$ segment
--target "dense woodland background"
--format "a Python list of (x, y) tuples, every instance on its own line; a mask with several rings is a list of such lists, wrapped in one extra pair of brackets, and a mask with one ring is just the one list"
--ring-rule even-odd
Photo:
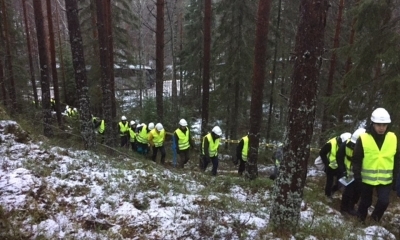
[[(319, 145), (330, 137), (345, 131), (351, 132), (367, 121), (372, 110), (377, 107), (386, 107), (392, 118), (391, 130), (399, 131), (398, 93), (400, 76), (399, 1), (352, 0), (348, 1), (302, 0), (297, 3), (287, 0), (153, 0), (0, 0), (0, 101), (12, 116), (23, 115), (43, 130), (43, 134), (50, 138), (54, 136), (54, 127), (64, 130), (66, 123), (61, 114), (66, 105), (77, 107), (80, 114), (79, 128), (85, 145), (89, 149), (96, 145), (91, 123), (91, 115), (98, 116), (107, 122), (106, 145), (113, 146), (117, 141), (117, 123), (122, 114), (133, 120), (160, 122), (168, 129), (175, 129), (180, 118), (185, 118), (190, 122), (201, 118), (203, 135), (215, 124), (220, 124), (226, 139), (239, 139), (249, 131), (252, 148), (247, 168), (251, 180), (257, 176), (258, 142), (285, 142), (285, 162), (281, 169), (287, 173), (276, 185), (279, 200), (277, 206), (285, 203), (295, 208), (294, 213), (277, 207), (275, 214), (296, 217), (301, 202), (287, 202), (294, 196), (301, 197), (310, 147)], [(172, 95), (164, 95), (164, 80), (172, 80)], [(52, 116), (50, 105), (50, 97), (55, 97), (57, 114)], [(118, 95), (129, 96), (134, 91), (140, 93), (126, 103)], [(156, 98), (148, 97), (147, 90), (154, 87)], [(278, 225), (287, 218), (273, 219)], [(134, 72), (129, 66), (139, 66)], [(122, 74), (120, 69), (126, 69), (126, 75)], [(294, 227), (289, 224), (279, 226)]]

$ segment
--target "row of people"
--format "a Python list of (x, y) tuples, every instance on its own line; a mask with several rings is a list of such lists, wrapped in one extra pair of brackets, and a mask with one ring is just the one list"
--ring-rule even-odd
[[(361, 128), (356, 130), (353, 134), (348, 133), (344, 133), (337, 137), (329, 140), (321, 149), (319, 154), (325, 165), (325, 169), (326, 175), (325, 194), (328, 198), (332, 198), (332, 193), (338, 188), (339, 184), (337, 180), (342, 179), (345, 186), (342, 196), (340, 208), (341, 212), (347, 214), (358, 217), (361, 222), (365, 221), (368, 214), (368, 209), (372, 204), (373, 195), (374, 189), (377, 193), (377, 201), (370, 217), (375, 221), (380, 221), (389, 204), (390, 194), (391, 190), (398, 190), (398, 196), (400, 196), (400, 176), (398, 176), (399, 161), (398, 144), (397, 137), (394, 132), (389, 131), (388, 126), (391, 122), (390, 114), (383, 108), (377, 108), (372, 112), (370, 125), (365, 129)], [(396, 178), (399, 183), (396, 187)], [(336, 182), (334, 182), (333, 178), (337, 178)], [(354, 208), (358, 204), (357, 210)]]

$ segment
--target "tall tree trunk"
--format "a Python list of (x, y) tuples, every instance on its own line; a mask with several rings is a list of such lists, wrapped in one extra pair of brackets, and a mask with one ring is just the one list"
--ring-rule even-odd
[[(58, 4), (56, 6), (56, 12), (58, 31), (58, 41), (59, 47), (60, 65), (62, 77), (63, 92), (64, 98), (64, 102), (68, 101), (67, 100), (66, 96), (67, 96), (66, 82), (66, 78), (64, 61), (63, 54), (63, 50), (61, 38), (61, 33), (59, 17)], [(60, 100), (61, 102), (61, 99)]]
[(52, 13), (51, 0), (46, 0), (47, 12), (48, 27), (49, 33), (49, 39), (50, 57), (52, 73), (53, 86), (55, 105), (56, 115), (59, 127), (62, 128), (62, 119), (60, 103), (60, 95), (59, 90), (58, 77), (56, 63), (55, 45), (54, 40), (54, 33), (53, 22)]
[[(114, 53), (113, 40), (112, 23), (111, 2), (111, 0), (107, 0), (105, 6), (106, 22), (107, 40), (109, 55), (108, 54), (109, 60), (109, 75), (111, 90), (111, 107), (112, 119), (116, 121), (116, 109), (115, 88), (114, 67)], [(114, 131), (117, 131), (117, 123), (113, 121), (112, 127), (113, 125)]]
[(42, 101), (43, 122), (43, 126), (44, 134), (47, 138), (53, 136), (53, 131), (51, 127), (52, 119), (50, 101), (50, 94), (49, 74), (47, 52), (47, 42), (45, 36), (44, 18), (43, 15), (41, 0), (33, 0), (33, 4), (35, 19), (38, 46), (39, 54), (40, 67), (41, 79)]
[(5, 2), (5, 0), (2, 0), (2, 8), (3, 14), (2, 18), (3, 20), (4, 34), (4, 38), (6, 54), (5, 62), (8, 73), (6, 76), (8, 76), (9, 84), (8, 86), (9, 90), (9, 95), (11, 102), (10, 109), (9, 109), (11, 114), (13, 114), (20, 111), (19, 110), (18, 108), (17, 101), (15, 83), (14, 77), (12, 60), (13, 60), (11, 53), (10, 39), (9, 32), (9, 27), (7, 9)]
[(279, 32), (281, 17), (281, 10), (282, 0), (279, 0), (278, 6), (278, 10), (277, 23), (275, 34), (275, 46), (274, 53), (272, 70), (271, 79), (270, 100), (269, 103), (269, 111), (267, 125), (266, 137), (267, 141), (271, 139), (271, 131), (272, 119), (274, 103), (274, 98), (276, 75), (276, 68), (277, 58), (278, 48), (280, 37), (280, 30)]
[[(333, 87), (334, 78), (334, 74), (336, 70), (336, 57), (337, 59), (336, 51), (339, 46), (339, 39), (340, 35), (342, 18), (344, 5), (344, 0), (340, 0), (339, 5), (338, 13), (336, 23), (335, 33), (334, 38), (333, 49), (330, 61), (330, 65), (328, 79), (327, 87), (325, 95), (326, 99), (332, 96), (334, 85)], [(324, 104), (321, 132), (323, 133), (325, 132), (332, 127), (332, 123), (330, 118), (331, 112), (328, 107), (328, 104)], [(324, 134), (321, 134), (321, 138), (320, 140), (321, 144), (323, 141), (322, 137), (323, 138), (325, 138)]]
[(115, 143), (115, 135), (114, 129), (112, 125), (113, 121), (112, 114), (112, 94), (110, 77), (109, 70), (109, 55), (107, 37), (107, 29), (105, 17), (105, 13), (104, 4), (102, 0), (96, 0), (97, 18), (98, 23), (97, 23), (99, 38), (100, 67), (101, 71), (102, 87), (103, 101), (102, 99), (103, 114), (103, 118), (106, 124), (105, 139), (105, 144), (110, 146)]
[(268, 37), (271, 0), (260, 0), (258, 6), (256, 31), (254, 61), (252, 85), (252, 89), (250, 113), (250, 120), (249, 124), (250, 128), (249, 133), (249, 158), (246, 165), (245, 176), (250, 179), (254, 179), (257, 178), (258, 174), (257, 164), (260, 132), (262, 117), (262, 105), (263, 93), (265, 78), (265, 73), (267, 57), (267, 41)]
[(7, 94), (5, 84), (4, 71), (3, 62), (1, 58), (0, 59), (0, 86), (2, 95), (1, 96), (1, 101), (2, 101), (4, 106), (7, 107)]
[(164, 0), (157, 0), (157, 9), (156, 32), (156, 101), (158, 121), (163, 122), (163, 84), (164, 62)]
[[(353, 18), (351, 28), (349, 39), (349, 44), (351, 47), (354, 43), (355, 35), (355, 27), (357, 20), (357, 18)], [(351, 70), (352, 66), (352, 59), (350, 54), (349, 54), (345, 63), (345, 76)], [(345, 113), (345, 112), (348, 106), (345, 106), (342, 104), (339, 107), (339, 121), (341, 121), (342, 123)], [(345, 91), (347, 87), (345, 77), (344, 77), (342, 81), (342, 90)], [(360, 0), (356, 0), (354, 5), (358, 5), (358, 4)], [(342, 103), (344, 103), (345, 102), (343, 99)]]
[(35, 104), (35, 107), (38, 108), (38, 98), (37, 89), (34, 71), (32, 54), (31, 41), (29, 27), (29, 22), (27, 17), (26, 4), (25, 5), (26, 0), (22, 0), (23, 13), (24, 17), (25, 30), (26, 34), (27, 47), (28, 51), (29, 69), (30, 78), (32, 87), (34, 100)]
[(203, 55), (203, 85), (202, 90), (203, 88), (202, 105), (202, 121), (201, 128), (202, 136), (206, 135), (208, 131), (209, 111), (209, 99), (210, 77), (210, 71), (211, 49), (211, 13), (212, 15), (211, 8), (211, 0), (205, 0), (204, 5), (204, 21), (203, 26), (204, 30)]
[(86, 68), (84, 56), (83, 44), (80, 27), (78, 16), (78, 7), (77, 0), (65, 0), (66, 12), (68, 23), (68, 25), (72, 57), (77, 91), (78, 100), (79, 104), (80, 124), (81, 135), (85, 145), (86, 149), (92, 149), (96, 144), (96, 139), (92, 127), (90, 107), (90, 101), (88, 91)]
[(275, 181), (273, 192), (273, 205), (270, 215), (270, 222), (274, 231), (282, 233), (296, 233), (300, 216), (300, 210), (306, 178), (307, 170), (307, 164), (310, 153), (310, 145), (313, 134), (313, 127), (315, 119), (315, 111), (317, 104), (317, 94), (319, 74), (318, 67), (318, 61), (322, 57), (324, 45), (324, 35), (328, 5), (328, 1), (302, 0), (300, 4), (300, 20), (296, 36), (294, 71), (292, 77), (292, 87), (289, 102), (288, 131), (285, 142), (284, 151), (284, 158), (281, 164), (280, 171), (281, 173)]
[[(178, 24), (175, 24), (175, 17), (177, 16), (176, 11), (176, 5), (172, 9), (168, 8), (169, 5), (167, 4), (167, 13), (169, 25), (170, 33), (170, 49), (172, 57), (172, 78), (171, 82), (172, 92), (171, 99), (172, 97), (172, 114), (174, 117), (174, 121), (178, 121), (179, 119), (178, 108), (177, 87), (177, 69), (176, 71), (177, 63), (176, 51), (177, 37), (177, 32)], [(179, 1), (178, 3), (175, 4), (179, 4)], [(179, 21), (178, 18), (177, 21)]]

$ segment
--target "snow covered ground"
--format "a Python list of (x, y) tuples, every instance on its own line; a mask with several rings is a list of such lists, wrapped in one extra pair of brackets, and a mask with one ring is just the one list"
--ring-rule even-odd
[[(164, 167), (147, 160), (131, 157), (118, 156), (114, 159), (89, 152), (52, 146), (47, 143), (31, 141), (15, 121), (0, 121), (0, 239), (164, 239), (280, 239), (267, 232), (270, 207), (270, 180), (264, 179), (265, 184), (252, 191), (242, 184), (245, 180), (233, 174), (227, 177), (228, 171), (224, 172), (224, 162), (221, 163), (221, 174), (214, 178), (207, 174), (196, 170), (194, 163), (184, 170), (178, 170), (171, 167)], [(345, 219), (333, 208), (322, 202), (310, 203), (304, 201), (301, 213), (301, 226), (320, 229), (319, 225), (328, 222), (334, 228), (342, 228), (352, 223)], [(364, 228), (348, 227), (347, 239), (396, 239), (395, 235), (381, 226), (368, 226)], [(309, 177), (322, 177), (323, 173), (310, 168)], [(271, 166), (260, 165), (259, 172), (270, 171)], [(319, 239), (311, 233), (298, 239)], [(389, 213), (393, 221), (400, 218), (397, 214)], [(317, 209), (325, 209), (326, 213), (317, 215)]]

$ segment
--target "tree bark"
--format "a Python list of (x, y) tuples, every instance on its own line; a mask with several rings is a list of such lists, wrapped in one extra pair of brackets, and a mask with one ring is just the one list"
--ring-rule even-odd
[(48, 65), (47, 50), (47, 42), (45, 36), (44, 18), (43, 15), (41, 0), (33, 0), (33, 4), (35, 19), (36, 30), (38, 46), (39, 54), (40, 67), (41, 79), (42, 101), (43, 125), (43, 129), (45, 137), (49, 137), (53, 136), (53, 131), (51, 127), (52, 120), (50, 102), (50, 86), (48, 77), (49, 73)]
[(202, 90), (203, 88), (202, 101), (202, 121), (201, 128), (202, 136), (206, 135), (208, 131), (209, 111), (209, 99), (210, 77), (210, 71), (211, 49), (211, 16), (212, 12), (211, 7), (211, 0), (205, 0), (204, 5), (204, 21), (203, 26), (204, 30), (203, 51), (203, 85)]
[(84, 54), (83, 44), (80, 27), (78, 16), (78, 7), (77, 0), (65, 0), (66, 12), (68, 22), (68, 26), (70, 39), (71, 50), (73, 62), (74, 71), (79, 105), (80, 125), (81, 135), (86, 149), (92, 149), (96, 144), (96, 140), (95, 135), (93, 131), (92, 126), (90, 107), (90, 102), (88, 90), (87, 78), (85, 61)]
[[(109, 56), (108, 54), (109, 60), (109, 75), (111, 90), (111, 107), (112, 119), (115, 120), (116, 118), (116, 109), (115, 88), (114, 67), (114, 53), (113, 40), (112, 23), (111, 2), (111, 0), (107, 0), (105, 4), (104, 3), (106, 16), (105, 19), (106, 23), (107, 39), (108, 48)], [(116, 122), (112, 124), (115, 133), (117, 130), (117, 124)]]
[(35, 107), (38, 108), (38, 99), (37, 88), (36, 83), (32, 57), (32, 53), (31, 40), (29, 28), (29, 22), (27, 17), (26, 4), (25, 5), (26, 0), (22, 0), (23, 13), (24, 17), (25, 30), (26, 34), (27, 47), (28, 51), (29, 69), (30, 78), (33, 92)]
[(113, 121), (112, 114), (112, 93), (110, 76), (109, 69), (109, 47), (107, 39), (107, 29), (105, 17), (105, 11), (104, 4), (102, 0), (96, 0), (97, 18), (97, 25), (99, 37), (99, 43), (100, 63), (102, 87), (103, 101), (102, 99), (103, 114), (103, 118), (106, 124), (105, 139), (105, 144), (109, 146), (113, 145), (115, 142), (115, 132), (112, 130), (114, 129), (112, 125)]
[(0, 83), (1, 93), (2, 91), (1, 99), (2, 101), (4, 106), (7, 107), (7, 94), (5, 85), (4, 72), (3, 62), (1, 58), (0, 61)]
[(255, 48), (252, 85), (252, 90), (250, 112), (250, 120), (249, 124), (250, 128), (249, 133), (249, 158), (246, 165), (245, 176), (246, 178), (253, 179), (257, 178), (258, 174), (257, 164), (260, 132), (262, 117), (262, 105), (263, 93), (265, 78), (265, 73), (267, 56), (267, 43), (269, 27), (269, 21), (271, 4), (271, 0), (260, 0), (258, 5), (257, 20), (255, 44)]
[(163, 84), (164, 62), (164, 6), (164, 0), (157, 0), (157, 9), (156, 32), (156, 101), (158, 121), (163, 122)]
[[(66, 85), (66, 80), (65, 67), (64, 63), (63, 50), (61, 38), (61, 33), (59, 17), (58, 5), (56, 5), (56, 11), (58, 31), (58, 41), (59, 47), (60, 53), (59, 51), (60, 60), (60, 64), (62, 79), (62, 85), (64, 98), (64, 102), (67, 102), (67, 97), (66, 99), (67, 94)], [(61, 102), (61, 99), (60, 100)]]
[(272, 210), (270, 214), (270, 222), (273, 230), (282, 233), (296, 233), (300, 216), (300, 210), (306, 178), (307, 170), (307, 162), (310, 155), (310, 145), (313, 134), (313, 127), (315, 119), (315, 111), (317, 104), (317, 96), (319, 73), (318, 68), (318, 63), (323, 54), (325, 25), (328, 6), (327, 0), (302, 0), (300, 4), (300, 13), (301, 15), (296, 36), (294, 69), (292, 77), (292, 87), (289, 102), (288, 125), (288, 131), (285, 142), (284, 151), (284, 158), (280, 166), (280, 173), (276, 180), (273, 190)]
[(62, 119), (60, 103), (60, 95), (59, 90), (58, 77), (56, 65), (56, 55), (55, 51), (54, 34), (53, 22), (52, 13), (51, 0), (46, 0), (47, 12), (48, 27), (49, 33), (49, 39), (50, 57), (52, 74), (53, 86), (55, 105), (56, 115), (59, 127), (62, 128)]
[(6, 53), (5, 64), (7, 69), (9, 85), (8, 84), (9, 91), (8, 91), (11, 102), (9, 110), (12, 115), (19, 111), (17, 103), (17, 101), (15, 83), (13, 69), (13, 58), (11, 54), (10, 38), (9, 33), (9, 27), (7, 9), (5, 2), (5, 0), (2, 0), (2, 7), (3, 13), (2, 20), (3, 18), (4, 36), (5, 47)]

